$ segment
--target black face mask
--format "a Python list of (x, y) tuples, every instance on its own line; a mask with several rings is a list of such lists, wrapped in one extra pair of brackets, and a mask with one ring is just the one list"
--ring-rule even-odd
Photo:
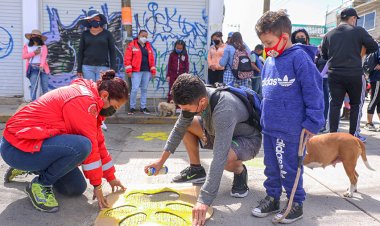
[(198, 104), (197, 108), (195, 112), (185, 111), (183, 109), (182, 114), (184, 118), (193, 118), (195, 118), (193, 117), (197, 115), (201, 112), (198, 112), (199, 105), (199, 101)]
[(116, 109), (112, 106), (109, 107), (101, 110), (99, 114), (102, 116), (107, 117), (109, 117), (113, 115), (116, 111)]
[(215, 45), (219, 45), (220, 44), (220, 40), (213, 40), (213, 41)]
[(307, 44), (306, 41), (306, 39), (304, 38), (296, 38), (295, 41), (296, 43)]
[(31, 40), (36, 43), (40, 44), (42, 42), (41, 38), (37, 37), (32, 37)]
[(198, 112), (194, 112), (186, 111), (182, 111), (182, 114), (184, 118), (194, 118), (194, 116), (195, 116), (200, 113)]
[(101, 23), (101, 21), (97, 21), (94, 20), (90, 21), (90, 27), (96, 28), (100, 27)]

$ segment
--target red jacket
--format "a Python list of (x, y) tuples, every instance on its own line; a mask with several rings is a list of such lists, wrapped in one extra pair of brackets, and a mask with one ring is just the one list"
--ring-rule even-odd
[(91, 141), (92, 147), (92, 151), (82, 164), (82, 168), (85, 176), (89, 179), (92, 185), (100, 185), (103, 177), (110, 181), (115, 179), (115, 169), (113, 165), (111, 157), (105, 146), (105, 142), (101, 127), (101, 123), (104, 117), (98, 115), (104, 104), (99, 96), (95, 83), (84, 79), (75, 79), (71, 85), (59, 88), (49, 92), (40, 98), (24, 107), (8, 120), (4, 133), (4, 138), (11, 144), (22, 151), (31, 153), (40, 151), (41, 146), (44, 140), (50, 137), (63, 134), (75, 134), (85, 136)]
[[(140, 72), (140, 69), (142, 61), (142, 54), (140, 48), (138, 44), (138, 39), (134, 39), (128, 46), (125, 52), (124, 58), (124, 62), (126, 73), (136, 72)], [(156, 70), (154, 57), (154, 53), (150, 43), (146, 41), (145, 46), (145, 47), (148, 51), (148, 58), (150, 70), (150, 71), (154, 76), (156, 74)]]
[(171, 82), (172, 81), (174, 82), (178, 77), (180, 75), (184, 73), (188, 73), (189, 71), (189, 64), (188, 55), (187, 53), (183, 54), (178, 54), (174, 52), (173, 51), (170, 55), (168, 63), (167, 72), (166, 78), (167, 77), (169, 77)]

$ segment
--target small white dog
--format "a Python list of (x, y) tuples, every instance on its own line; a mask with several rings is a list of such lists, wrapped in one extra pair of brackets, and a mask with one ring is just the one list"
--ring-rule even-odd
[(173, 100), (171, 100), (170, 103), (165, 102), (161, 102), (158, 104), (158, 108), (159, 116), (164, 117), (168, 116), (168, 113), (171, 113), (171, 116), (175, 116), (176, 112), (176, 105), (175, 105)]

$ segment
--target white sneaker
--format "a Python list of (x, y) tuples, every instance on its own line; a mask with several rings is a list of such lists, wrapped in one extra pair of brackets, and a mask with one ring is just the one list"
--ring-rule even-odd
[(105, 123), (104, 122), (103, 120), (101, 127), (104, 131), (108, 131), (106, 130), (108, 129)]
[(377, 131), (377, 130), (373, 123), (366, 123), (365, 127), (363, 128), (369, 131)]

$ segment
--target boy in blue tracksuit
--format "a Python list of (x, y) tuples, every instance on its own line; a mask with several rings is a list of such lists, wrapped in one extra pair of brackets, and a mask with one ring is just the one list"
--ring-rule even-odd
[[(264, 163), (266, 167), (264, 172), (267, 178), (264, 184), (267, 195), (256, 208), (252, 209), (252, 214), (257, 217), (264, 217), (279, 210), (279, 202), (283, 186), (289, 199), (296, 175), (298, 164), (298, 147), (302, 129), (306, 129), (306, 133), (315, 134), (321, 129), (324, 123), (323, 109), (324, 111), (322, 84), (322, 78), (313, 61), (317, 48), (312, 46), (298, 45), (291, 45), (291, 23), (285, 11), (281, 10), (277, 12), (266, 12), (259, 20), (256, 26), (256, 31), (264, 46), (268, 57), (262, 71), (262, 80), (263, 94), (261, 124), (263, 128), (264, 140)], [(302, 203), (305, 199), (306, 194), (303, 188), (302, 169), (300, 178), (295, 195), (292, 209), (287, 217), (280, 223), (291, 223), (303, 217)], [(272, 219), (274, 220), (281, 218), (285, 211), (286, 207)]]

